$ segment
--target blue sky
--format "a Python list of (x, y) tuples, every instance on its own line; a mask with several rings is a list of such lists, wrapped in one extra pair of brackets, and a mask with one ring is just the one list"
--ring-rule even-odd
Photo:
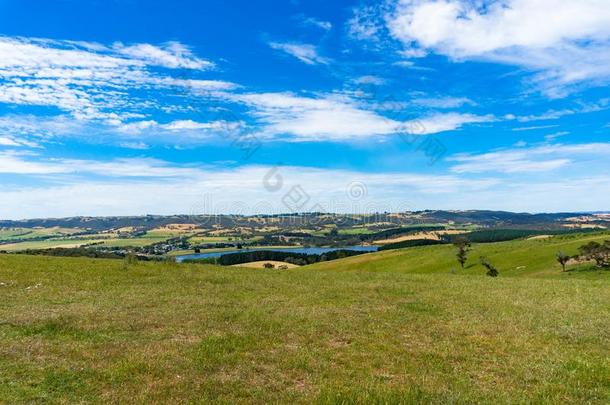
[(433, 209), (496, 209), (531, 212), (608, 210), (610, 206), (610, 94), (610, 10), (604, 0), (521, 0), (253, 1), (63, 1), (0, 0), (0, 218), (191, 213), (270, 213), (302, 211), (363, 212)]

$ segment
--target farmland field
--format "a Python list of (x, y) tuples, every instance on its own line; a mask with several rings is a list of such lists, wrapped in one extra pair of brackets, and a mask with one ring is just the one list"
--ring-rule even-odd
[[(142, 235), (132, 237), (120, 236), (115, 232), (108, 232), (84, 235), (80, 236), (69, 236), (69, 232), (75, 233), (78, 230), (65, 230), (54, 228), (38, 229), (31, 233), (19, 236), (6, 237), (5, 240), (15, 239), (16, 242), (1, 244), (0, 249), (9, 252), (21, 251), (31, 249), (69, 248), (95, 244), (106, 247), (142, 247), (166, 241), (171, 238), (182, 236), (189, 236), (193, 232), (180, 230), (156, 229), (148, 231)], [(51, 236), (50, 238), (42, 240), (27, 240), (42, 236)], [(12, 231), (5, 230), (3, 234), (8, 235), (19, 231)]]
[(99, 239), (75, 238), (71, 239), (67, 238), (54, 238), (40, 241), (25, 241), (0, 245), (0, 250), (11, 252), (21, 251), (31, 249), (69, 248), (77, 247), (93, 243), (105, 243), (108, 241), (104, 239)]
[(233, 265), (232, 267), (239, 267), (248, 268), (261, 269), (265, 268), (265, 265), (272, 265), (276, 268), (283, 266), (287, 268), (296, 268), (300, 266), (289, 263), (279, 261), (265, 260), (267, 261), (262, 261), (245, 263), (237, 265)]
[(24, 240), (45, 237), (57, 237), (71, 235), (82, 231), (81, 229), (77, 229), (53, 227), (54, 228), (22, 228), (0, 229), (0, 240)]
[[(370, 254), (288, 270), (268, 270), (186, 264), (128, 263), (119, 260), (77, 259), (0, 255), (0, 339), (0, 398), (7, 402), (188, 402), (405, 403), (422, 402), (445, 403), (607, 403), (610, 398), (610, 272), (579, 265), (563, 273), (553, 259), (558, 248), (572, 251), (588, 240), (602, 240), (609, 235), (568, 235), (547, 239), (475, 245), (465, 271), (450, 272), (455, 265), (451, 246), (432, 246)], [(483, 253), (500, 268), (500, 278), (489, 278), (476, 262)]]

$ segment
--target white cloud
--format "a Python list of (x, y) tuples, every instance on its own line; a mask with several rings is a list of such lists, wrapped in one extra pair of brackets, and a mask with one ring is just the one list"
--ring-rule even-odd
[(524, 123), (529, 122), (542, 121), (557, 120), (565, 116), (569, 116), (577, 114), (583, 114), (599, 112), (610, 108), (610, 99), (604, 98), (595, 102), (585, 103), (580, 103), (576, 108), (556, 110), (550, 110), (540, 114), (534, 114), (522, 116), (517, 116), (510, 114), (504, 118), (508, 120), (516, 120)]
[(65, 116), (57, 116), (47, 117), (24, 114), (22, 115), (5, 115), (0, 117), (0, 133), (3, 133), (14, 142), (23, 146), (36, 147), (41, 143), (54, 137), (60, 134), (77, 133), (83, 130), (82, 123)]
[(325, 31), (330, 31), (333, 27), (332, 23), (315, 18), (311, 17), (306, 17), (302, 16), (302, 20), (303, 24), (304, 24), (317, 27)]
[[(458, 174), (434, 175), (394, 172), (377, 173), (289, 166), (285, 167), (249, 166), (234, 168), (184, 167), (166, 162), (143, 159), (129, 159), (110, 161), (42, 161), (26, 156), (14, 156), (15, 160), (0, 159), (0, 167), (23, 176), (44, 176), (53, 180), (47, 184), (13, 186), (1, 184), (0, 204), (3, 208), (3, 218), (52, 217), (83, 215), (123, 215), (160, 214), (283, 213), (295, 211), (318, 211), (352, 213), (364, 213), (426, 209), (497, 209), (517, 211), (572, 211), (605, 209), (610, 203), (610, 178), (605, 174), (546, 179), (538, 182), (521, 177), (509, 182), (493, 178), (468, 178)], [(366, 192), (362, 199), (353, 202), (347, 193), (354, 182), (365, 184)], [(284, 204), (287, 196), (296, 190), (302, 194), (298, 206)], [(279, 185), (279, 191), (265, 186), (265, 180), (268, 184)], [(90, 173), (96, 175), (95, 179), (87, 177)], [(576, 148), (591, 149), (593, 145)]]
[(120, 142), (119, 145), (120, 147), (128, 149), (141, 150), (146, 150), (150, 148), (151, 147), (147, 144), (143, 142)]
[(40, 175), (93, 174), (98, 176), (127, 178), (132, 177), (140, 177), (163, 178), (192, 176), (199, 172), (195, 169), (170, 167), (164, 162), (153, 159), (118, 159), (111, 161), (99, 161), (68, 159), (41, 159), (35, 155), (8, 151), (0, 153), (0, 174), (29, 175)]
[(375, 42), (379, 41), (379, 38), (385, 29), (383, 22), (380, 18), (380, 11), (379, 7), (373, 6), (355, 7), (352, 17), (346, 23), (348, 34), (354, 39), (371, 41)]
[(340, 141), (362, 139), (374, 136), (400, 134), (426, 135), (458, 129), (467, 124), (492, 121), (493, 117), (453, 113), (432, 115), (409, 121), (400, 121), (380, 115), (346, 96), (330, 95), (315, 97), (303, 97), (288, 93), (236, 94), (235, 99), (245, 103), (254, 109), (254, 115), (265, 125), (264, 132), (270, 135), (288, 135), (299, 141), (329, 140)]
[(366, 76), (362, 76), (355, 79), (354, 82), (358, 84), (371, 85), (382, 85), (386, 83), (386, 80), (378, 76), (372, 75), (364, 75)]
[(606, 0), (505, 0), (501, 1), (433, 0), (398, 0), (394, 11), (386, 16), (388, 28), (393, 36), (402, 42), (407, 50), (423, 48), (448, 56), (455, 60), (484, 60), (521, 66), (539, 72), (536, 78), (539, 86), (551, 96), (561, 96), (569, 85), (582, 84), (588, 81), (606, 83), (610, 78), (610, 9)]
[(126, 133), (138, 134), (145, 130), (158, 127), (159, 125), (157, 121), (151, 120), (147, 120), (145, 121), (136, 121), (123, 124), (118, 127), (118, 131)]
[[(141, 134), (145, 133), (148, 137), (160, 135), (161, 132), (167, 131), (175, 134), (176, 132), (185, 133), (193, 131), (203, 134), (207, 131), (215, 131), (226, 135), (240, 128), (243, 123), (235, 122), (218, 121), (204, 122), (199, 122), (191, 120), (179, 120), (168, 122), (163, 124), (153, 120), (147, 120), (145, 121), (135, 121), (119, 126), (118, 130), (124, 133), (131, 134)], [(175, 136), (173, 139), (176, 141)]]
[[(44, 76), (45, 69), (62, 68), (90, 68), (96, 70), (80, 72), (65, 71), (64, 74), (85, 77), (108, 74), (113, 75), (112, 69), (123, 67), (144, 67), (148, 65), (172, 68), (184, 68), (200, 70), (212, 68), (214, 64), (194, 56), (187, 47), (177, 42), (170, 42), (160, 46), (156, 46), (148, 44), (137, 44), (129, 46), (125, 46), (119, 43), (111, 49), (100, 44), (85, 44), (80, 42), (18, 37), (0, 37), (0, 69), (14, 68), (22, 70), (34, 69), (41, 70)], [(19, 75), (19, 71), (12, 71), (12, 73)]]
[(555, 128), (559, 126), (560, 125), (543, 125), (541, 126), (535, 126), (523, 127), (513, 128), (512, 131), (517, 132), (529, 131), (545, 129)]
[[(181, 92), (198, 91), (228, 90), (236, 86), (226, 82), (185, 77), (174, 77), (167, 69), (189, 69), (194, 72), (210, 69), (214, 64), (195, 56), (186, 46), (176, 42), (171, 42), (158, 46), (147, 44), (138, 44), (127, 46), (120, 44), (109, 47), (99, 44), (41, 39), (0, 37), (0, 102), (11, 104), (56, 107), (80, 120), (104, 120), (115, 122), (141, 114), (141, 110), (159, 107), (151, 90), (160, 91), (182, 88)], [(146, 97), (137, 93), (147, 92)], [(168, 68), (161, 72), (158, 68)]]
[(268, 45), (274, 49), (284, 52), (292, 56), (309, 65), (324, 64), (330, 63), (330, 59), (320, 56), (316, 46), (309, 44), (272, 42)]
[(438, 108), (445, 109), (456, 108), (461, 107), (465, 105), (476, 105), (476, 103), (469, 98), (461, 97), (443, 97), (439, 98), (417, 98), (411, 101), (414, 104), (432, 108)]
[[(577, 163), (587, 162), (589, 169), (593, 170), (592, 162), (599, 162), (599, 158), (610, 155), (610, 143), (593, 143), (585, 144), (563, 145), (559, 144), (538, 146), (530, 148), (522, 148), (503, 150), (481, 154), (463, 154), (452, 156), (446, 160), (458, 163), (450, 169), (455, 173), (486, 173), (490, 172), (511, 173), (522, 173), (551, 172)], [(598, 157), (591, 161), (590, 157)]]
[[(232, 169), (176, 166), (165, 162), (148, 159), (125, 159), (110, 161), (41, 160), (37, 157), (0, 155), (0, 173), (27, 176), (42, 176), (53, 181), (45, 185), (11, 187), (3, 184), (0, 200), (3, 210), (3, 218), (38, 217), (80, 215), (124, 215), (148, 213), (170, 214), (175, 213), (254, 213), (291, 212), (295, 207), (284, 204), (285, 196), (297, 186), (308, 196), (296, 210), (305, 211), (316, 209), (326, 211), (350, 212), (356, 210), (372, 212), (389, 208), (388, 200), (396, 211), (409, 208), (404, 199), (415, 192), (435, 196), (446, 196), (461, 190), (473, 192), (486, 189), (496, 184), (493, 180), (464, 180), (452, 175), (436, 176), (406, 173), (370, 173), (291, 166), (278, 168), (263, 166), (247, 166)], [(369, 195), (355, 206), (346, 193), (354, 181), (365, 182)], [(280, 190), (272, 191), (264, 185), (266, 180), (274, 183), (280, 180)]]
[[(403, 60), (395, 62), (394, 61), (393, 65), (401, 67), (410, 70), (414, 71), (429, 72), (435, 71), (435, 69), (433, 68), (422, 66), (416, 65), (415, 62), (408, 60)], [(408, 57), (422, 57), (426, 55), (424, 55), (411, 55)]]
[(570, 132), (566, 131), (560, 131), (551, 134), (545, 135), (544, 139), (548, 142), (551, 142), (559, 138), (570, 134)]
[(7, 136), (0, 136), (0, 146), (17, 147), (26, 147), (35, 148), (40, 147), (37, 143), (33, 142), (23, 139), (16, 139), (15, 137)]
[(231, 122), (223, 119), (239, 118), (229, 114), (216, 113), (211, 115), (211, 120), (206, 122), (187, 119), (172, 120), (165, 122), (160, 122), (153, 120), (142, 119), (125, 122), (121, 119), (110, 123), (106, 121), (99, 123), (95, 123), (75, 120), (68, 116), (58, 116), (8, 115), (0, 118), (0, 134), (8, 134), (0, 136), (0, 146), (13, 146), (42, 147), (59, 142), (70, 142), (75, 141), (93, 144), (114, 145), (130, 149), (147, 149), (152, 146), (161, 145), (171, 147), (189, 147), (216, 142), (227, 142), (226, 138), (236, 133), (244, 127), (244, 122)]
[(6, 137), (0, 137), (0, 146), (18, 146), (21, 145), (12, 139), (7, 137)]
[(224, 90), (231, 90), (239, 87), (237, 84), (225, 81), (211, 80), (185, 79), (173, 78), (164, 77), (164, 78), (155, 80), (155, 83), (161, 86), (174, 87), (182, 87), (197, 92), (208, 92)]
[(210, 129), (218, 129), (222, 128), (222, 124), (218, 122), (212, 123), (205, 123), (197, 122), (190, 120), (180, 120), (178, 121), (174, 121), (163, 126), (166, 129), (173, 131), (187, 130)]
[(416, 134), (424, 135), (425, 134), (432, 134), (455, 130), (459, 129), (465, 125), (469, 124), (486, 123), (495, 121), (494, 117), (490, 115), (484, 116), (480, 116), (472, 114), (452, 113), (444, 113), (442, 114), (436, 114), (425, 117), (410, 122), (407, 124), (411, 127), (419, 128)]
[(125, 46), (120, 43), (114, 44), (113, 49), (120, 54), (135, 60), (141, 60), (147, 64), (161, 66), (174, 69), (179, 68), (202, 70), (214, 67), (213, 63), (194, 56), (189, 48), (178, 42), (169, 42), (161, 46), (154, 46), (150, 44), (137, 44), (129, 46)]

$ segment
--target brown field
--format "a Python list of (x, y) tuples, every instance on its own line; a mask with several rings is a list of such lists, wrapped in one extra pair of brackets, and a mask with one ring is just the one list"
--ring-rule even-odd
[(167, 231), (190, 231), (201, 230), (199, 226), (200, 225), (192, 224), (169, 224), (165, 226), (157, 228), (158, 230)]
[(539, 235), (535, 236), (532, 237), (526, 239), (528, 240), (536, 240), (552, 238), (552, 235)]
[(274, 265), (276, 269), (277, 268), (281, 266), (285, 266), (290, 269), (299, 267), (300, 266), (294, 264), (280, 261), (274, 261), (269, 260), (265, 261), (261, 261), (245, 263), (231, 266), (232, 267), (250, 268), (263, 269), (265, 264), (269, 263)]
[(412, 240), (419, 240), (423, 239), (432, 240), (440, 240), (440, 235), (451, 235), (462, 234), (466, 232), (461, 230), (443, 230), (445, 231), (423, 232), (401, 236), (400, 237), (375, 241), (376, 244), (387, 244), (405, 241)]

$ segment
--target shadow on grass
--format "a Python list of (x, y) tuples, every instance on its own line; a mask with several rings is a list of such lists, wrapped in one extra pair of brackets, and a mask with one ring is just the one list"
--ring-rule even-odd
[(573, 267), (568, 269), (563, 273), (570, 274), (581, 274), (602, 273), (610, 273), (610, 267), (600, 267), (593, 265), (582, 265), (584, 266)]
[(20, 336), (27, 337), (41, 337), (46, 339), (59, 340), (84, 341), (97, 341), (108, 340), (106, 334), (95, 330), (87, 330), (79, 327), (75, 319), (71, 317), (61, 316), (56, 318), (40, 320), (28, 323), (10, 324), (6, 324), (11, 328), (13, 332)]

